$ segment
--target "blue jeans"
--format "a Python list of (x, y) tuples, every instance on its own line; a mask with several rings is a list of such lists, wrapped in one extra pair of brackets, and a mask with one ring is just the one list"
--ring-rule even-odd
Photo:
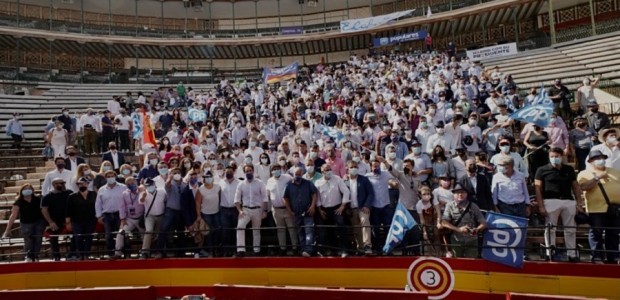
[(235, 251), (236, 247), (236, 229), (238, 221), (238, 209), (234, 208), (221, 207), (219, 215), (220, 216), (221, 234), (221, 239), (225, 254), (230, 255)]
[[(184, 231), (184, 227), (182, 225), (182, 214), (181, 210), (175, 210), (166, 206), (161, 226), (158, 235), (155, 248), (156, 251), (164, 251), (167, 242), (169, 237), (173, 235), (173, 231), (177, 230), (181, 235)], [(182, 243), (183, 238), (179, 238), (179, 243), (172, 248), (178, 248), (174, 250), (179, 254), (184, 252), (184, 243)]]
[(307, 214), (301, 215), (296, 214), (294, 217), (295, 225), (297, 228), (299, 242), (299, 246), (302, 251), (311, 254), (313, 253), (314, 235), (314, 217), (310, 216), (306, 213)]
[(34, 223), (21, 223), (20, 226), (21, 235), (24, 240), (24, 251), (27, 257), (34, 260), (39, 258), (40, 248), (41, 250), (42, 238), (43, 232), (45, 227), (43, 222), (36, 222)]
[[(607, 261), (613, 263), (619, 259), (619, 234), (620, 220), (616, 217), (607, 213), (589, 213), (591, 227), (589, 231), (588, 238), (591, 251), (592, 259), (593, 260), (603, 261), (606, 255), (607, 257)], [(601, 227), (607, 227), (610, 228), (609, 229), (604, 229)], [(608, 252), (603, 252), (603, 250), (610, 251)]]
[(120, 221), (119, 212), (113, 213), (104, 213), (103, 215), (104, 221), (105, 237), (107, 254), (112, 256), (114, 251), (115, 246), (114, 237), (117, 234), (112, 234), (118, 231), (120, 226)]
[(220, 223), (220, 214), (219, 212), (215, 214), (201, 214), (203, 219), (209, 226), (209, 233), (206, 237), (204, 247), (208, 253), (212, 253), (219, 248), (221, 228)]
[(392, 221), (393, 216), (395, 212), (394, 208), (390, 207), (390, 204), (380, 208), (374, 207), (371, 208), (370, 218), (370, 222), (372, 227), (372, 241), (373, 249), (377, 251), (381, 250), (385, 242), (387, 235), (387, 231)]
[(72, 222), (73, 233), (73, 237), (75, 241), (76, 247), (76, 253), (78, 257), (83, 259), (87, 258), (90, 254), (91, 247), (93, 238), (93, 234), (95, 229), (96, 221), (95, 219), (80, 223), (76, 222)]
[(502, 214), (504, 214), (518, 217), (527, 218), (526, 214), (526, 210), (527, 204), (524, 202), (516, 204), (507, 204), (501, 201), (498, 201), (497, 206), (497, 207)]

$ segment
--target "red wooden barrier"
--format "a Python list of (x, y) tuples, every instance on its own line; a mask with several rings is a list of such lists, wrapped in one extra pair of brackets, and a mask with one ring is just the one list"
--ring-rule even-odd
[(422, 292), (415, 292), (388, 290), (350, 289), (303, 288), (299, 287), (271, 287), (253, 286), (231, 285), (214, 285), (213, 297), (218, 300), (266, 300), (270, 299), (287, 300), (313, 299), (330, 300), (357, 300), (361, 299), (368, 300), (383, 300), (387, 299), (394, 300), (428, 300), (427, 294)]
[(25, 290), (4, 290), (0, 291), (0, 299), (5, 300), (45, 299), (46, 300), (108, 300), (112, 299), (119, 300), (123, 299), (140, 300), (156, 300), (155, 288), (151, 287), (115, 287), (113, 288), (97, 288), (75, 289), (47, 289)]
[(560, 296), (548, 295), (534, 294), (512, 293), (506, 293), (506, 300), (606, 300), (602, 298), (591, 298), (572, 296)]

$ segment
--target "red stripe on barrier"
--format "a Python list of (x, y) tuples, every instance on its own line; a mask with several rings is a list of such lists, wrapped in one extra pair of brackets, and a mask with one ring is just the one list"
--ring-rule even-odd
[(82, 300), (86, 299), (91, 300), (127, 299), (138, 300), (152, 300), (156, 299), (156, 290), (152, 287), (120, 287), (118, 288), (77, 289), (60, 289), (38, 290), (6, 290), (0, 291), (0, 299), (5, 300), (45, 299), (46, 300)]

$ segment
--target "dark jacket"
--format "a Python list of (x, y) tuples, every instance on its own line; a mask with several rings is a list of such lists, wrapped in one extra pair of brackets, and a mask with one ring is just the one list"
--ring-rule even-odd
[(493, 210), (491, 186), (486, 176), (481, 174), (477, 173), (476, 178), (477, 183), (475, 191), (471, 182), (468, 175), (463, 176), (457, 180), (457, 184), (459, 184), (467, 191), (468, 195), (468, 200), (475, 204), (482, 210)]
[[(368, 178), (362, 175), (358, 175), (356, 183), (357, 189), (357, 200), (359, 208), (364, 207), (371, 208), (374, 201), (375, 196), (373, 187), (371, 183)], [(350, 188), (350, 183), (348, 177), (345, 181), (346, 186)]]
[[(114, 163), (112, 155), (110, 151), (103, 153), (101, 161), (102, 163), (105, 161), (109, 161), (113, 165)], [(118, 159), (118, 165), (119, 167), (126, 163), (125, 162), (124, 155), (121, 153), (117, 151)], [(117, 170), (119, 169), (114, 169)]]
[(193, 192), (191, 190), (189, 184), (181, 191), (180, 203), (180, 207), (184, 226), (187, 227), (191, 226), (196, 220), (197, 216), (195, 200)]
[[(71, 162), (69, 157), (68, 156), (65, 160), (65, 169), (71, 171)], [(85, 161), (83, 157), (77, 156), (76, 158), (76, 162), (78, 166), (81, 164), (85, 163)]]

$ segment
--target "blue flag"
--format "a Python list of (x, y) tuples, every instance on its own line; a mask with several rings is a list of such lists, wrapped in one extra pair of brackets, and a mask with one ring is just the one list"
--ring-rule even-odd
[(510, 118), (528, 123), (533, 123), (541, 127), (545, 127), (548, 126), (549, 120), (554, 109), (553, 102), (549, 97), (547, 91), (541, 83), (540, 91), (533, 100), (532, 103), (533, 105), (526, 106), (515, 112), (510, 116)]
[(524, 248), (526, 240), (528, 219), (524, 218), (501, 214), (493, 212), (488, 212), (486, 219), (488, 228), (484, 234), (482, 256), (486, 260), (516, 268), (520, 268), (523, 266)]
[(383, 253), (388, 253), (392, 251), (395, 247), (401, 243), (403, 239), (406, 232), (416, 226), (417, 224), (415, 220), (404, 206), (402, 203), (398, 202), (394, 216), (387, 237), (386, 242), (383, 248)]
[(189, 108), (188, 113), (188, 118), (193, 122), (205, 122), (206, 120), (206, 112), (203, 110), (201, 110), (193, 108)]
[(333, 139), (338, 142), (344, 138), (344, 134), (339, 130), (335, 128), (326, 126), (321, 124), (320, 126), (320, 130), (323, 135), (331, 137)]
[(137, 113), (133, 113), (132, 117), (133, 125), (133, 139), (141, 139), (142, 137), (143, 132), (142, 127), (142, 120), (141, 122), (140, 117)]

